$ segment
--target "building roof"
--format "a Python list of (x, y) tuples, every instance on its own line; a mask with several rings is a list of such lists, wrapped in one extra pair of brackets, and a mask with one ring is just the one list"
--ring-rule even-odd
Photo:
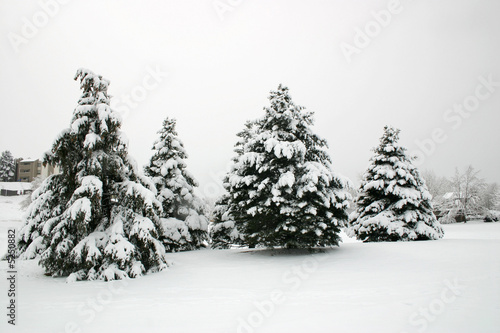
[(463, 198), (464, 196), (462, 192), (461, 191), (458, 195), (456, 192), (448, 192), (443, 195), (443, 198), (447, 200), (452, 199), (459, 199), (461, 197)]
[(444, 194), (443, 197), (445, 199), (450, 199), (455, 196), (455, 193), (453, 192), (448, 192)]

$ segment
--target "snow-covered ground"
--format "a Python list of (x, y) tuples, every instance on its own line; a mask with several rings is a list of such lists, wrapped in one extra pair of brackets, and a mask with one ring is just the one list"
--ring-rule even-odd
[(20, 205), (23, 200), (28, 196), (23, 195), (21, 196), (0, 196), (0, 256), (2, 256), (6, 253), (7, 247), (7, 230), (10, 228), (17, 228), (21, 224), (21, 220), (24, 213)]
[[(345, 237), (340, 247), (313, 254), (306, 251), (236, 250), (206, 250), (169, 254), (173, 265), (166, 271), (127, 281), (65, 283), (65, 279), (47, 277), (35, 261), (17, 261), (17, 326), (7, 325), (7, 261), (0, 262), (0, 302), (2, 310), (0, 332), (245, 332), (500, 332), (500, 223), (485, 223), (478, 221), (464, 224), (444, 225), (445, 238), (437, 241), (364, 244)], [(6, 250), (7, 228), (19, 226), (22, 213), (17, 205), (24, 197), (0, 197), (0, 249), (2, 256)]]

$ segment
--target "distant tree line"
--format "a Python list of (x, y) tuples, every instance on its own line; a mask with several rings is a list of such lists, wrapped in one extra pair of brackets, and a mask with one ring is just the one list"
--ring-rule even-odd
[(432, 193), (434, 209), (441, 214), (449, 222), (460, 222), (465, 221), (472, 215), (487, 215), (493, 210), (500, 210), (500, 189), (497, 183), (487, 183), (484, 179), (480, 177), (480, 171), (470, 165), (462, 171), (456, 168), (455, 173), (452, 177), (439, 177), (433, 171), (427, 170), (422, 173), (430, 193)]

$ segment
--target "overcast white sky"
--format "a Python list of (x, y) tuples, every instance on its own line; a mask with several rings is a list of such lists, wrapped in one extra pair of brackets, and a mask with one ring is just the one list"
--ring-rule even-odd
[[(426, 149), (431, 150), (420, 162), (420, 170), (433, 169), (438, 175), (451, 176), (455, 168), (473, 164), (489, 182), (500, 182), (500, 83), (500, 57), (500, 0), (439, 0), (401, 0), (389, 22), (379, 30), (372, 12), (388, 11), (391, 1), (356, 1), (226, 0), (130, 1), (74, 0), (57, 6), (46, 6), (52, 15), (44, 14), (41, 4), (58, 3), (53, 0), (32, 1), (0, 0), (0, 151), (10, 150), (15, 157), (36, 158), (50, 148), (56, 135), (69, 124), (81, 90), (73, 77), (78, 68), (85, 67), (111, 80), (110, 93), (117, 98), (113, 103), (123, 111), (123, 130), (130, 140), (129, 151), (141, 166), (147, 163), (156, 134), (166, 116), (177, 118), (179, 135), (189, 153), (188, 168), (201, 183), (200, 189), (207, 195), (217, 194), (216, 185), (231, 159), (237, 132), (242, 129), (245, 121), (262, 116), (270, 91), (282, 83), (288, 86), (294, 102), (316, 113), (315, 131), (329, 142), (334, 170), (354, 180), (365, 170), (385, 124), (401, 128), (401, 143), (412, 152), (419, 150), (417, 142), (427, 142)], [(347, 60), (341, 48), (342, 42), (355, 46), (357, 31), (372, 28), (369, 44)], [(135, 106), (127, 108), (124, 96), (135, 92)], [(442, 129), (434, 148), (428, 142), (436, 128)], [(447, 110), (464, 103), (469, 103), (462, 115)], [(160, 71), (158, 82), (151, 79), (149, 71)], [(213, 5), (232, 10), (219, 13)], [(486, 86), (480, 78), (494, 82)]]

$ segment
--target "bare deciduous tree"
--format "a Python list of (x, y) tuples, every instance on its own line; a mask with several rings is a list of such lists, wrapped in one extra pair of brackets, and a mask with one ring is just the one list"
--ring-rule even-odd
[(481, 196), (481, 204), (484, 208), (488, 210), (492, 210), (498, 208), (500, 204), (500, 189), (497, 183), (493, 183), (486, 185), (483, 192)]
[(425, 170), (422, 174), (429, 192), (433, 197), (434, 201), (440, 201), (445, 194), (453, 190), (451, 181), (443, 176), (437, 176), (433, 170)]
[(463, 212), (465, 220), (464, 222), (467, 222), (467, 215), (471, 212), (480, 210), (480, 197), (481, 193), (485, 187), (485, 183), (483, 179), (478, 177), (480, 170), (475, 170), (470, 164), (462, 174), (457, 168), (454, 176), (451, 180), (456, 197)]

